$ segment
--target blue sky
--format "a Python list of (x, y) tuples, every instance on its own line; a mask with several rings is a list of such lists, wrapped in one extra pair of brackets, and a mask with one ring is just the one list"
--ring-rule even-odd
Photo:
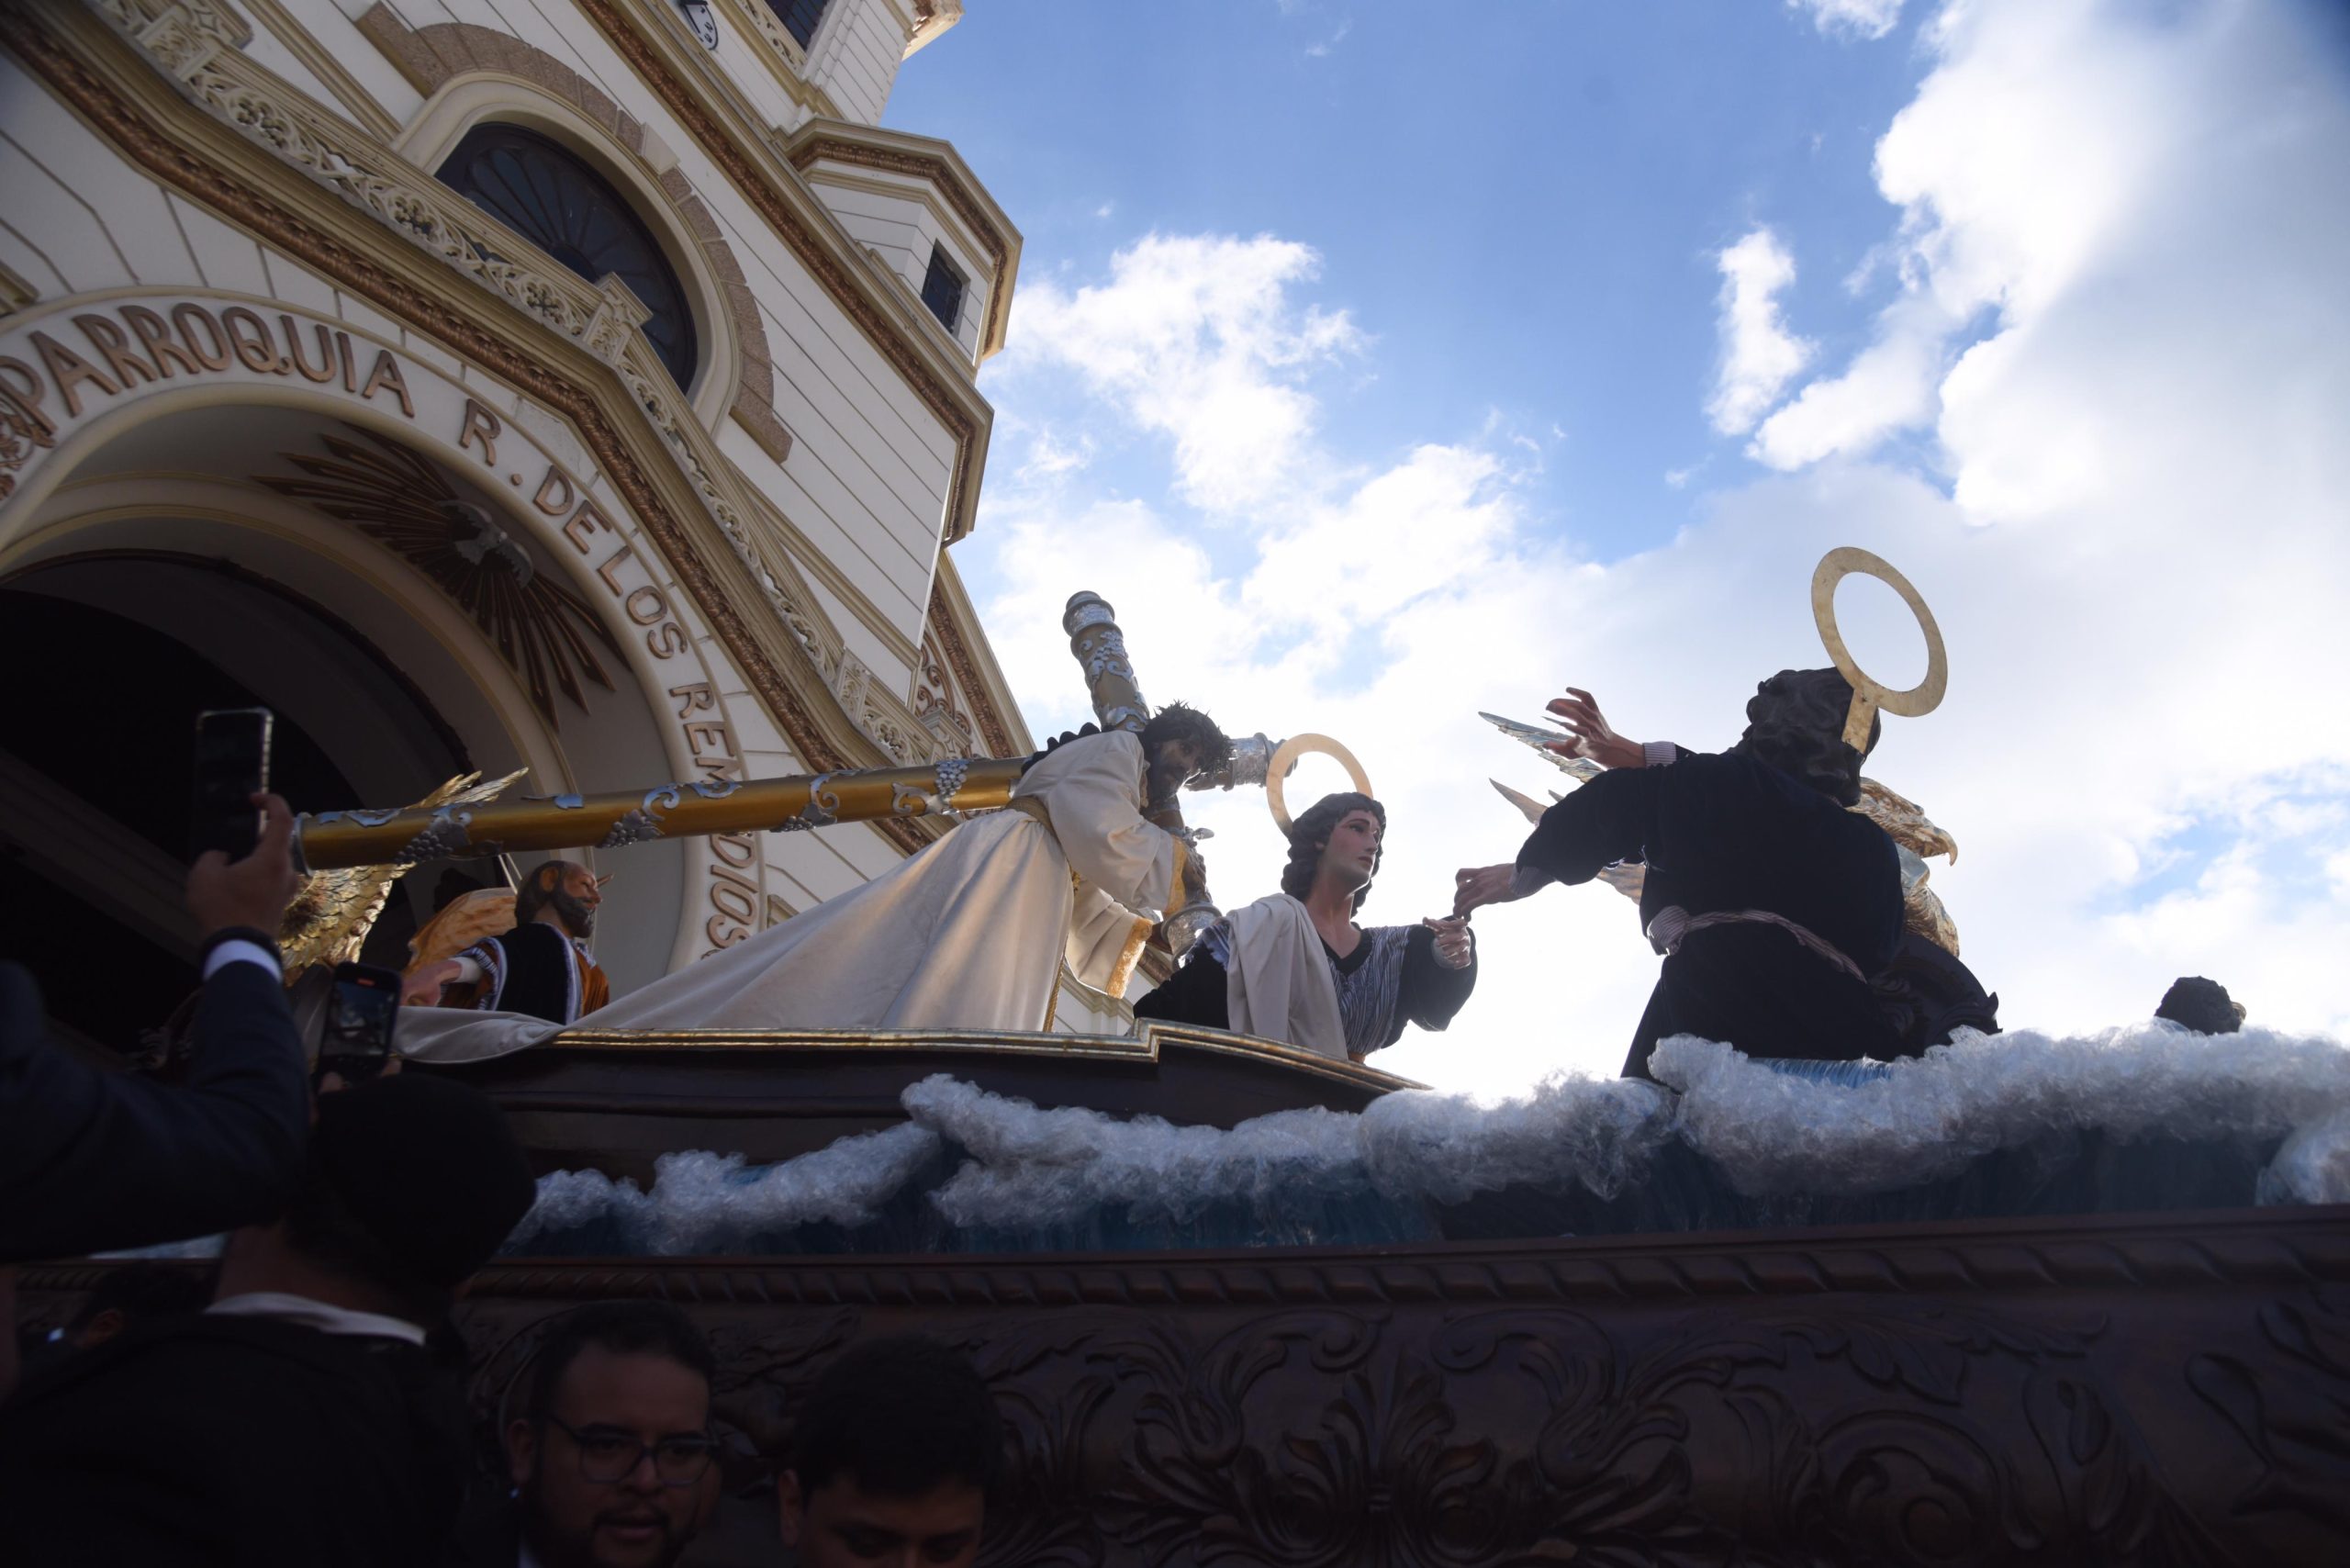
[[(1762, 220), (1802, 235), (1802, 273), (1790, 305), (1830, 353), (1857, 341), (1872, 311), (1842, 286), (1883, 237), (1882, 204), (1868, 172), (1872, 143), (1926, 70), (1904, 30), (1852, 48), (1827, 43), (1802, 16), (1767, 4), (1662, 3), (1278, 7), (1266, 0), (1168, 6), (1023, 3), (974, 6), (965, 24), (903, 72), (888, 121), (955, 142), (1024, 232), (1028, 274), (1092, 272), (1139, 231), (1273, 233), (1308, 242), (1322, 255), (1319, 286), (1377, 338), (1377, 364), (1330, 399), (1348, 449), (1369, 453), (1497, 420), (1542, 445), (1545, 472), (1534, 492), (1602, 553), (1646, 544), (1687, 515), (1664, 477), (1720, 455), (1701, 408), (1715, 356), (1716, 252)], [(1130, 474), (1147, 485), (1148, 454)]]
[[(1117, 602), (1151, 696), (1203, 699), (1235, 729), (1337, 734), (1361, 754), (1393, 816), (1375, 921), (1436, 913), (1458, 866), (1510, 858), (1522, 830), (1483, 780), (1538, 793), (1557, 777), (1481, 728), (1477, 707), (1530, 715), (1563, 684), (1590, 686), (1628, 734), (1721, 745), (1759, 676), (1822, 660), (1805, 595), (1812, 564), (1835, 543), (1874, 549), (1919, 583), (1950, 641), (1952, 697), (1934, 716), (1896, 723), (1870, 769), (1957, 834), (1963, 859), (1934, 876), (2009, 1023), (2078, 1030), (2142, 1017), (2176, 974), (2211, 973), (2277, 1028), (2350, 1030), (2350, 996), (2328, 976), (2350, 944), (2350, 706), (2307, 689), (2350, 661), (2350, 159), (2345, 10), (2296, 0), (1850, 0), (1112, 6), (985, 0), (901, 73), (887, 123), (954, 141), (1026, 236), (1007, 349), (981, 375), (999, 416), (977, 533), (956, 553), (1033, 724), (1081, 715), (1056, 610), (1080, 586)], [(1588, 888), (1490, 913), (1479, 996), (1449, 1037), (1408, 1036), (1392, 1065), (1444, 1085), (1498, 1094), (1553, 1070), (1612, 1070), (1654, 969), (1627, 907)], [(1203, 801), (1216, 893), (1229, 906), (1270, 888), (1281, 847), (1259, 801)], [(1837, 604), (1862, 663), (1898, 685), (1923, 666), (1921, 646), (1891, 592), (1860, 581)]]

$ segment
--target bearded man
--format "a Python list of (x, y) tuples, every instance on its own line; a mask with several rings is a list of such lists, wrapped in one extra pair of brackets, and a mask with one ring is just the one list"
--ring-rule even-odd
[(565, 1026), (610, 1002), (610, 982), (588, 946), (602, 895), (597, 878), (585, 865), (552, 858), (533, 868), (515, 896), (515, 928), (475, 944), (457, 956), (420, 969), (403, 987), (403, 1002), (522, 1014)]
[[(577, 1021), (583, 1027), (640, 1030), (691, 1028), (1030, 1031), (1047, 1028), (1064, 960), (1081, 981), (1101, 989), (1122, 983), (1158, 918), (1177, 900), (1187, 846), (1147, 818), (1192, 776), (1225, 766), (1231, 743), (1205, 714), (1170, 703), (1143, 728), (1069, 736), (1031, 759), (1007, 809), (968, 823), (882, 875)], [(398, 1026), (402, 1052), (434, 1060), (479, 1059), (543, 1042), (557, 1031), (536, 1018), (404, 1010)]]
[[(1546, 811), (1513, 863), (1460, 871), (1455, 913), (1526, 897), (1551, 882), (1582, 883), (1617, 862), (1646, 862), (1640, 914), (1645, 933), (1665, 961), (1635, 1036), (1623, 1075), (1647, 1078), (1649, 1058), (1659, 1039), (1684, 1033), (1729, 1044), (1755, 1058), (1819, 1061), (1884, 1060), (1924, 1048), (1904, 1039), (1873, 996), (1868, 978), (1885, 972), (1902, 945), (1904, 905), (1897, 849), (1883, 829), (1854, 811), (1865, 755), (1842, 741), (1852, 689), (1836, 669), (1786, 670), (1759, 684), (1741, 739), (1725, 754), (1693, 754), (1660, 745), (1642, 765), (1614, 766)], [(1873, 717), (1867, 742), (1873, 751), (1882, 722)]]
[(1136, 1004), (1136, 1014), (1274, 1039), (1328, 1057), (1358, 1060), (1399, 1040), (1406, 1022), (1441, 1032), (1471, 994), (1477, 978), (1473, 946), (1464, 919), (1428, 919), (1416, 924), (1363, 928), (1353, 924), (1382, 859), (1386, 820), (1383, 806), (1365, 794), (1347, 792), (1326, 796), (1297, 818), (1287, 831), (1292, 847), (1280, 890), (1207, 926), (1175, 976)]

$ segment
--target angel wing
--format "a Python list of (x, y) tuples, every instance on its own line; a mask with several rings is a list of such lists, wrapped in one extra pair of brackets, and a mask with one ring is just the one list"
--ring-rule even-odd
[(515, 892), (512, 889), (493, 888), (472, 890), (451, 902), (422, 926), (409, 941), (410, 958), (405, 971), (411, 975), (426, 965), (454, 957), (485, 937), (502, 935), (515, 926)]
[[(354, 961), (388, 900), (391, 886), (408, 868), (405, 865), (356, 867), (312, 874), (305, 879), (281, 923), (278, 939), (289, 984), (311, 965)], [(474, 803), (489, 801), (529, 771), (523, 768), (485, 784), (475, 772), (449, 779), (414, 805), (423, 809), (454, 802)]]

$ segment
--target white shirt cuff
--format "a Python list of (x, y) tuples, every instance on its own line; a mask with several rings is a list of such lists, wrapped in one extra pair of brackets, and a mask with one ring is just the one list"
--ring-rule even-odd
[(240, 939), (231, 939), (220, 943), (210, 950), (203, 964), (202, 978), (207, 980), (221, 969), (232, 963), (246, 962), (257, 964), (267, 969), (273, 978), (283, 983), (282, 967), (277, 958), (265, 948), (252, 942)]
[(1670, 766), (1677, 760), (1679, 748), (1672, 742), (1650, 742), (1642, 745), (1643, 767), (1660, 767)]

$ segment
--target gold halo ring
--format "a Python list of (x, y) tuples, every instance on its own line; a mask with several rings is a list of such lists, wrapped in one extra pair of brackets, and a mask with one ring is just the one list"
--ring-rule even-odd
[(1302, 734), (1283, 741), (1269, 761), (1266, 777), (1267, 800), (1273, 818), (1286, 837), (1292, 821), (1285, 803), (1285, 778), (1303, 756), (1310, 754), (1326, 755), (1336, 759), (1345, 767), (1357, 791), (1370, 797), (1373, 793), (1365, 770), (1347, 747), (1331, 737), (1316, 734)]
[[(1904, 717), (1922, 716), (1938, 707), (1945, 696), (1948, 670), (1945, 646), (1934, 617), (1917, 590), (1902, 574), (1878, 556), (1858, 547), (1831, 549), (1819, 562), (1812, 580), (1811, 594), (1815, 621), (1830, 660), (1854, 690), (1842, 738), (1857, 751), (1865, 752), (1871, 720), (1878, 710)], [(1839, 632), (1834, 610), (1835, 589), (1845, 577), (1855, 572), (1879, 579), (1894, 589), (1911, 610), (1927, 643), (1928, 668), (1924, 679), (1915, 688), (1897, 692), (1874, 681), (1860, 669)]]

